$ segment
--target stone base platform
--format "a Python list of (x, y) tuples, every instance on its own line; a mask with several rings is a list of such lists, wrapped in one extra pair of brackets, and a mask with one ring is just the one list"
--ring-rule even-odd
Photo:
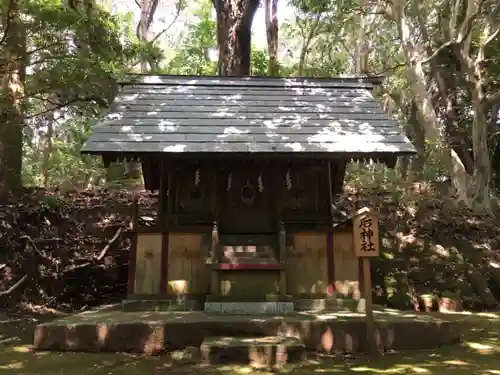
[[(207, 337), (222, 336), (237, 337), (248, 336), (252, 337), (281, 336), (295, 337), (302, 340), (308, 351), (329, 353), (362, 352), (366, 351), (366, 326), (363, 314), (346, 312), (325, 313), (295, 313), (284, 316), (210, 314), (198, 311), (184, 312), (125, 312), (118, 306), (105, 310), (86, 312), (41, 324), (36, 327), (33, 348), (40, 350), (136, 352), (152, 354), (184, 349), (189, 346), (198, 348)], [(434, 315), (396, 312), (392, 311), (375, 311), (377, 338), (377, 347), (381, 350), (429, 349), (458, 342), (460, 338), (460, 328), (458, 322), (446, 321), (446, 314)]]
[(272, 336), (270, 337), (207, 337), (201, 345), (200, 349), (202, 361), (207, 364), (226, 364), (228, 363), (249, 364), (253, 367), (260, 368), (274, 368), (284, 364), (298, 362), (306, 358), (306, 349), (304, 343), (299, 339), (294, 337)]

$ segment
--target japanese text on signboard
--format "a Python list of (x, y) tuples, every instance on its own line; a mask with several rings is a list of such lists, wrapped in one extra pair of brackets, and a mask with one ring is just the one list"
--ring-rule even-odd
[(365, 210), (365, 212), (361, 213), (353, 219), (353, 240), (356, 254), (358, 257), (375, 256), (379, 256), (379, 235), (378, 216), (372, 211)]
[(371, 252), (376, 251), (375, 245), (373, 242), (374, 233), (372, 229), (373, 223), (373, 219), (369, 216), (364, 216), (360, 219), (359, 224), (360, 250), (363, 252)]

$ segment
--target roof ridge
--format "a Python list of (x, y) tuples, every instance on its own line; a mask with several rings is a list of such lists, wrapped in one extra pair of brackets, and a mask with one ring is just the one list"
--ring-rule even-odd
[(244, 86), (265, 87), (313, 87), (323, 88), (332, 87), (339, 88), (343, 87), (348, 88), (362, 88), (369, 89), (382, 84), (384, 80), (384, 76), (341, 77), (275, 77), (253, 76), (236, 77), (226, 76), (199, 76), (136, 74), (128, 74), (129, 79), (120, 80), (118, 83), (122, 85), (157, 85), (166, 86), (173, 85), (180, 86), (184, 85), (195, 86), (231, 86), (240, 87)]

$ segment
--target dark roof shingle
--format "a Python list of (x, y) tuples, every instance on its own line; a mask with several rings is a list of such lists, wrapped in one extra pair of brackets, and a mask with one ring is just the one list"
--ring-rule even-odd
[(172, 152), (263, 152), (348, 153), (367, 154), (376, 153), (405, 154), (414, 153), (415, 149), (402, 131), (388, 115), (383, 112), (371, 93), (372, 83), (353, 79), (258, 78), (142, 76), (139, 81), (125, 84), (113, 104), (108, 115), (93, 128), (93, 133), (83, 147), (81, 152), (98, 154), (112, 152), (125, 153)]

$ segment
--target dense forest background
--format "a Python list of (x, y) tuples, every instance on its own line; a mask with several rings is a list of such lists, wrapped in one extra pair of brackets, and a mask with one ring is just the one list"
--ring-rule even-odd
[[(500, 299), (500, 273), (496, 262), (499, 239), (497, 225), (500, 148), (500, 2), (493, 0), (206, 0), (188, 2), (184, 0), (0, 0), (0, 198), (4, 204), (0, 213), (0, 243), (4, 289), (12, 296), (12, 287), (26, 283), (16, 298), (82, 306), (105, 301), (103, 287), (117, 298), (123, 294), (126, 271), (120, 270), (127, 260), (127, 239), (120, 239), (113, 253), (98, 253), (118, 226), (126, 226), (128, 197), (122, 189), (133, 186), (140, 190), (141, 180), (140, 167), (131, 161), (104, 168), (100, 159), (80, 155), (79, 150), (96, 121), (104, 114), (117, 92), (117, 81), (129, 72), (195, 75), (334, 76), (386, 75), (385, 83), (375, 93), (385, 111), (395, 118), (419, 151), (415, 157), (401, 159), (393, 170), (376, 163), (352, 163), (348, 170), (346, 197), (354, 191), (386, 215), (386, 255), (380, 259), (374, 281), (382, 302), (404, 300), (398, 305), (406, 305), (411, 294), (451, 292), (465, 296), (483, 306), (497, 306)], [(103, 229), (96, 237), (79, 220), (89, 219), (88, 209), (96, 213), (93, 229)], [(67, 280), (80, 278), (85, 271), (92, 284), (67, 287)], [(114, 210), (115, 214), (103, 224), (103, 215)]]

